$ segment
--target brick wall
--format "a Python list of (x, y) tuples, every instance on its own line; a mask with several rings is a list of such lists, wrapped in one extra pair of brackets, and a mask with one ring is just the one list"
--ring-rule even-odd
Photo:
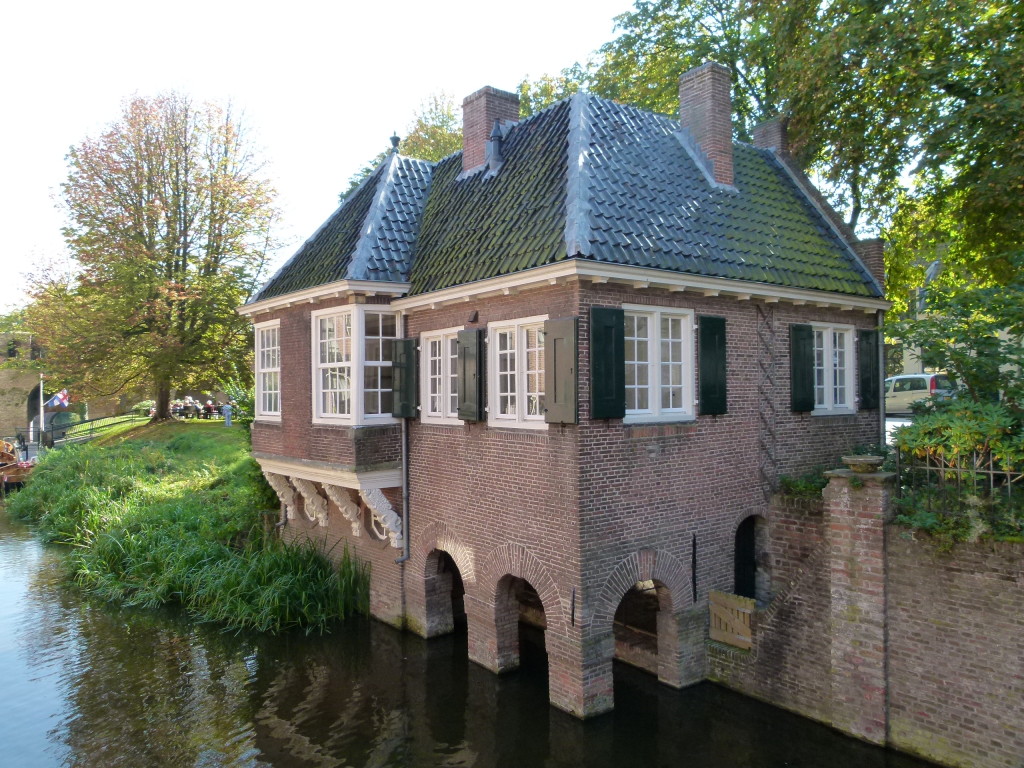
[(889, 508), (886, 484), (869, 479), (851, 485), (849, 472), (839, 472), (830, 485), (824, 504), (774, 498), (769, 511), (770, 545), (774, 599), (754, 615), (754, 648), (748, 652), (711, 642), (708, 649), (708, 677), (749, 695), (827, 723), (847, 733), (952, 766), (987, 768), (1016, 768), (1024, 758), (1024, 617), (1024, 544), (1004, 542), (961, 544), (946, 552), (927, 536), (883, 523), (883, 511)]
[(887, 537), (889, 564), (890, 731), (893, 745), (948, 765), (982, 768), (1019, 768), (1024, 762), (1024, 543), (984, 542), (957, 545), (945, 553), (928, 537), (890, 526)]
[[(403, 552), (391, 546), (388, 539), (378, 540), (367, 525), (359, 525), (359, 535), (354, 534), (351, 523), (344, 518), (333, 501), (328, 503), (328, 526), (322, 526), (306, 517), (301, 511), (302, 504), (300, 500), (298, 514), (280, 528), (282, 538), (289, 542), (311, 542), (320, 547), (335, 564), (340, 563), (346, 548), (362, 563), (368, 565), (371, 574), (370, 597), (370, 611), (375, 618), (397, 627), (403, 627), (404, 608), (401, 567), (394, 562)], [(388, 499), (396, 510), (402, 509), (400, 496), (388, 492)], [(355, 491), (350, 491), (350, 497), (358, 503), (358, 496)], [(366, 517), (365, 504), (362, 517)], [(318, 489), (323, 496), (322, 488), (318, 485)]]
[(750, 653), (715, 642), (708, 645), (708, 677), (754, 697), (826, 722), (830, 720), (830, 588), (827, 568), (825, 519), (822, 501), (774, 496), (769, 511), (769, 544), (773, 601), (754, 614), (755, 648)]

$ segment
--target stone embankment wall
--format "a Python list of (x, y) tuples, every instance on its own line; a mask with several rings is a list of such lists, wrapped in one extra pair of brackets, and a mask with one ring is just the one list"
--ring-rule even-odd
[(821, 502), (775, 497), (769, 512), (772, 601), (755, 612), (753, 649), (748, 652), (711, 642), (708, 654), (708, 677), (737, 690), (826, 723), (865, 740), (917, 754), (943, 764), (976, 768), (1019, 768), (1024, 762), (1024, 547), (1024, 543), (961, 543), (946, 552), (927, 536), (889, 524), (891, 479), (883, 475), (857, 476), (843, 470), (834, 474)]

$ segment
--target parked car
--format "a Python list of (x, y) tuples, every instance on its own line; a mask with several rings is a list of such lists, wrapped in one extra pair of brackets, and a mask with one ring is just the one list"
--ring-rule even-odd
[(887, 414), (903, 414), (910, 413), (912, 404), (931, 396), (942, 398), (947, 398), (951, 396), (954, 389), (954, 383), (946, 373), (935, 373), (907, 374), (895, 376), (885, 379), (885, 409)]

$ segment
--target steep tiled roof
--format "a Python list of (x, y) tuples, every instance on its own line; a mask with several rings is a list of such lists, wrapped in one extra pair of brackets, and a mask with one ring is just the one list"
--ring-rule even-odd
[(676, 120), (593, 97), (579, 96), (581, 119), (573, 121), (582, 135), (574, 142), (584, 156), (585, 193), (570, 205), (570, 217), (582, 219), (568, 248), (596, 261), (662, 269), (704, 276), (747, 280), (786, 287), (821, 290), (868, 296), (877, 293), (849, 250), (817, 211), (771, 152), (734, 142), (734, 190), (710, 185), (683, 145)]
[(562, 101), (546, 111), (516, 124), (502, 143), (503, 166), (492, 177), (484, 169), (462, 178), (462, 154), (454, 154), (437, 165), (414, 256), (410, 293), (416, 294), (527, 269), (567, 258), (564, 244), (567, 139), (570, 102)]
[(817, 290), (872, 297), (881, 295), (874, 281), (773, 153), (734, 142), (734, 187), (714, 186), (688, 151), (676, 120), (585, 94), (578, 94), (508, 128), (501, 147), (503, 163), (495, 173), (485, 168), (464, 174), (460, 152), (432, 164), (391, 155), (253, 300), (261, 300), (343, 279), (409, 281), (412, 296), (574, 258), (709, 277), (743, 280), (786, 288)]
[(405, 281), (408, 275), (412, 248), (424, 202), (430, 183), (431, 163), (392, 154), (348, 197), (328, 220), (299, 249), (296, 253), (267, 283), (252, 301), (258, 301), (341, 280)]

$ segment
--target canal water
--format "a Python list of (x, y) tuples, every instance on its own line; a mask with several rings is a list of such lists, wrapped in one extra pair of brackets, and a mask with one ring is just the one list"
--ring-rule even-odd
[(61, 552), (40, 544), (28, 529), (12, 522), (0, 511), (0, 766), (142, 767), (147, 766), (534, 766), (724, 768), (920, 768), (927, 764), (848, 739), (822, 726), (708, 684), (676, 692), (625, 666), (616, 669), (616, 712), (584, 723), (547, 706), (545, 666), (524, 653), (525, 669), (499, 678), (467, 661), (464, 636), (428, 642), (368, 620), (340, 627), (332, 635), (271, 637), (229, 634), (184, 620), (174, 613), (127, 609), (91, 602), (61, 587)]

